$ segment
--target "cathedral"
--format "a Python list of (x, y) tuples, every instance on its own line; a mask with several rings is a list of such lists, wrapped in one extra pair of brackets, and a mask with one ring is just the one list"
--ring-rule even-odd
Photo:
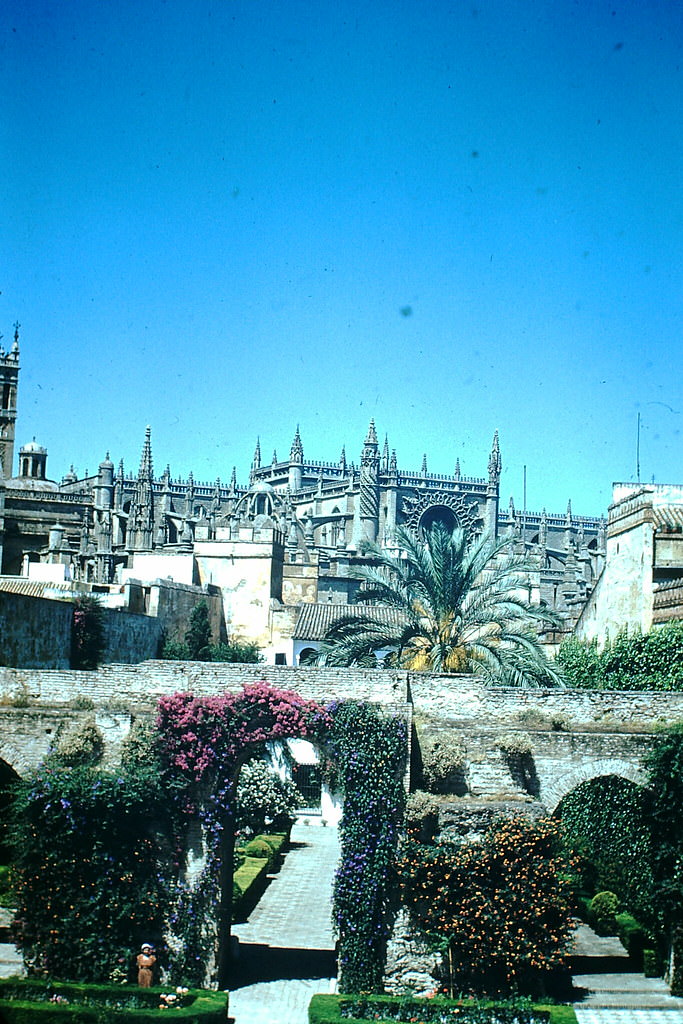
[(169, 579), (190, 586), (221, 588), (227, 635), (242, 635), (260, 643), (272, 659), (292, 664), (307, 644), (314, 645), (337, 605), (356, 602), (358, 588), (353, 569), (363, 559), (366, 542), (389, 545), (397, 524), (418, 530), (438, 520), (474, 532), (509, 537), (513, 549), (529, 558), (529, 595), (557, 610), (567, 630), (571, 629), (591, 593), (604, 561), (606, 524), (603, 518), (573, 516), (570, 504), (563, 513), (521, 511), (500, 501), (501, 451), (496, 431), (482, 477), (462, 477), (458, 460), (451, 475), (430, 473), (426, 454), (419, 470), (402, 468), (386, 437), (381, 444), (373, 420), (351, 461), (343, 447), (336, 461), (323, 462), (307, 460), (298, 426), (287, 459), (264, 462), (257, 441), (248, 481), (240, 485), (234, 471), (228, 483), (174, 479), (168, 467), (159, 475), (154, 472), (151, 431), (147, 428), (137, 472), (132, 473), (106, 453), (95, 474), (79, 479), (72, 469), (59, 483), (47, 477), (47, 450), (34, 440), (18, 449), (18, 474), (14, 472), (20, 350), (17, 324), (10, 351), (0, 348), (0, 550), (2, 575), (86, 584), (103, 593), (132, 579), (147, 581)]

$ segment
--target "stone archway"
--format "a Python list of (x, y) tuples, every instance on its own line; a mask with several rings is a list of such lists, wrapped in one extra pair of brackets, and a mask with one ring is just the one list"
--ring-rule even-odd
[(605, 758), (588, 761), (573, 766), (543, 787), (543, 802), (547, 810), (551, 814), (555, 813), (563, 798), (583, 783), (607, 776), (614, 776), (625, 779), (637, 785), (643, 786), (646, 780), (643, 769), (635, 763), (619, 758)]

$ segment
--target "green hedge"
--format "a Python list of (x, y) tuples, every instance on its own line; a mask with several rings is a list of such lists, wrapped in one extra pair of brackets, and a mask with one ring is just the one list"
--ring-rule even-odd
[(267, 878), (270, 868), (269, 858), (259, 858), (247, 856), (244, 862), (235, 872), (233, 878), (233, 920), (238, 921), (244, 920), (257, 904), (266, 887)]
[(636, 966), (640, 969), (643, 963), (643, 953), (646, 946), (651, 948), (653, 944), (653, 938), (633, 915), (627, 912), (616, 914), (616, 922), (617, 934), (621, 942)]
[[(35, 979), (0, 979), (0, 1020), (6, 1024), (100, 1024), (105, 1018), (108, 1024), (151, 1024), (168, 1017), (168, 1009), (158, 1009), (160, 994), (175, 992), (174, 988), (155, 987), (148, 989), (125, 985), (94, 985), (54, 982)], [(187, 1005), (173, 1009), (172, 1018), (186, 1024), (224, 1024), (227, 1016), (228, 998), (226, 993), (192, 989), (186, 996)], [(52, 1003), (48, 1001), (52, 995), (66, 999), (69, 1003)], [(125, 1008), (128, 1000), (137, 1002), (137, 1008)]]
[[(462, 1021), (462, 1024), (478, 1024), (486, 1019), (486, 1008), (499, 1011), (499, 1019), (506, 1020), (500, 1014), (503, 1006), (492, 1001), (490, 1004), (474, 1003), (470, 1004), (471, 1014), (467, 1013), (468, 1003), (439, 997), (428, 1000), (408, 1000), (404, 997), (373, 995), (366, 995), (359, 997), (344, 995), (315, 995), (311, 1000), (308, 1014), (309, 1024), (340, 1024), (351, 1019), (341, 1016), (340, 1004), (360, 997), (377, 1007), (372, 1016), (364, 1019), (354, 1018), (356, 1024), (375, 1024), (379, 1018), (374, 1014), (381, 1014), (383, 1005), (387, 1008), (386, 1013), (395, 1012), (399, 1006), (406, 1011), (410, 1009), (411, 1013), (405, 1013), (406, 1020), (414, 1019), (425, 1020), (424, 1013), (420, 1013), (427, 1005), (434, 1009), (452, 1007), (459, 1010), (453, 1021)], [(534, 1004), (534, 1010), (540, 1018), (546, 1020), (550, 1024), (577, 1024), (577, 1019), (572, 1006)], [(506, 1009), (511, 1021), (524, 1019), (519, 1010)]]

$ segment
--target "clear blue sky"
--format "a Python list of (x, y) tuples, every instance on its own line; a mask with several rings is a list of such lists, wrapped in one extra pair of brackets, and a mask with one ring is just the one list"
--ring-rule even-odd
[(528, 467), (528, 508), (599, 513), (609, 504), (612, 481), (635, 478), (637, 414), (641, 412), (641, 476), (682, 483), (683, 4), (669, 0), (451, 0), (167, 0), (5, 0), (0, 13), (0, 154), (2, 259), (0, 329), (9, 343), (15, 318), (22, 323), (22, 368), (18, 442), (35, 438), (49, 449), (48, 475), (94, 468), (107, 451), (136, 471), (146, 423), (151, 425), (156, 470), (227, 481), (233, 465), (245, 483), (257, 434), (266, 460), (287, 454), (298, 421), (308, 458), (358, 457), (370, 416), (396, 449), (400, 468), (419, 468), (424, 450), (431, 471), (450, 473), (458, 456), (465, 475), (484, 476), (493, 431), (499, 429), (503, 456), (502, 499), (522, 504), (523, 465)]

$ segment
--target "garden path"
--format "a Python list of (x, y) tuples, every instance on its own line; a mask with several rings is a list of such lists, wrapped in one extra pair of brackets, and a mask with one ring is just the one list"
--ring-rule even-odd
[(230, 1014), (237, 1024), (307, 1024), (309, 1001), (313, 994), (334, 991), (336, 967), (331, 919), (331, 901), (333, 880), (339, 857), (339, 841), (337, 829), (307, 822), (303, 818), (293, 826), (291, 840), (292, 847), (279, 873), (272, 877), (264, 895), (246, 923), (233, 926), (233, 933), (239, 940), (239, 955), (230, 994)]
[(13, 943), (6, 941), (9, 937), (9, 928), (14, 912), (5, 908), (0, 908), (0, 978), (10, 977), (23, 974), (23, 960)]
[(613, 937), (598, 937), (585, 923), (577, 927), (573, 960), (573, 981), (575, 989), (584, 989), (587, 995), (574, 1008), (579, 1024), (683, 1024), (683, 999), (671, 996), (663, 979), (651, 979), (633, 971), (628, 958), (619, 940)]

